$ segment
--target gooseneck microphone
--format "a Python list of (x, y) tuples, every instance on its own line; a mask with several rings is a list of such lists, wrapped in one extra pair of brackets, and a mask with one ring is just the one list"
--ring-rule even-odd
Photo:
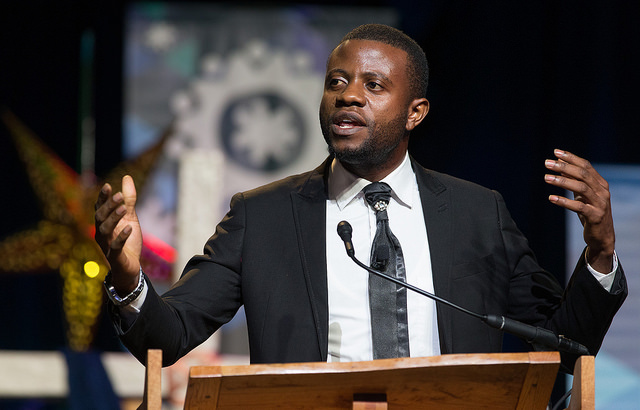
[(338, 234), (343, 241), (348, 255), (357, 265), (371, 273), (397, 284), (452, 308), (479, 319), (489, 326), (496, 329), (512, 334), (525, 340), (535, 346), (543, 346), (553, 350), (557, 350), (579, 355), (589, 355), (588, 349), (581, 344), (560, 335), (556, 335), (553, 331), (539, 327), (526, 324), (500, 315), (490, 314), (479, 314), (466, 309), (440, 297), (374, 269), (360, 262), (355, 256), (355, 251), (351, 241), (352, 233), (352, 226), (346, 221), (342, 221), (338, 223), (337, 230)]

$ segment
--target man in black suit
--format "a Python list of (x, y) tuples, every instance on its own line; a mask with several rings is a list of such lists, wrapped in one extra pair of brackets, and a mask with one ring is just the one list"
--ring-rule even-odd
[[(407, 280), (476, 312), (500, 314), (550, 329), (585, 344), (592, 354), (597, 352), (614, 315), (626, 296), (626, 280), (614, 252), (615, 239), (607, 183), (584, 159), (565, 151), (555, 150), (556, 158), (545, 163), (550, 172), (544, 179), (552, 185), (575, 192), (574, 200), (552, 194), (549, 201), (577, 213), (584, 226), (585, 249), (565, 293), (551, 275), (539, 267), (526, 241), (513, 222), (499, 193), (419, 166), (407, 153), (409, 134), (426, 116), (430, 105), (425, 97), (428, 74), (425, 54), (416, 43), (398, 30), (382, 25), (364, 25), (350, 32), (329, 56), (320, 113), (321, 127), (331, 155), (318, 169), (233, 196), (229, 212), (205, 246), (204, 255), (192, 257), (179, 281), (163, 297), (157, 294), (140, 269), (141, 231), (135, 212), (136, 191), (131, 177), (123, 178), (123, 191), (114, 194), (109, 184), (104, 186), (96, 204), (96, 238), (112, 267), (106, 283), (115, 325), (123, 342), (139, 360), (144, 361), (147, 348), (162, 348), (165, 365), (172, 363), (200, 343), (233, 317), (240, 306), (245, 305), (252, 363), (311, 361), (369, 360), (373, 358), (372, 325), (368, 309), (367, 274), (349, 260), (334, 227), (343, 218), (354, 225), (354, 245), (359, 256), (366, 260), (377, 227), (375, 212), (367, 204), (362, 189), (372, 181), (382, 181), (391, 186), (391, 199), (387, 208), (389, 225), (401, 244)], [(410, 356), (421, 356), (448, 353), (500, 352), (503, 335), (474, 319), (410, 293), (406, 298), (406, 310)], [(575, 357), (564, 355), (564, 363), (570, 367)]]

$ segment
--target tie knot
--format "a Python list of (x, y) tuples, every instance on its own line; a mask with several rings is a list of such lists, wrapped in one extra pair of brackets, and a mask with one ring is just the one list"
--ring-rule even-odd
[(366, 199), (369, 205), (377, 212), (386, 210), (391, 196), (391, 187), (387, 184), (383, 182), (373, 182), (365, 187), (363, 190)]

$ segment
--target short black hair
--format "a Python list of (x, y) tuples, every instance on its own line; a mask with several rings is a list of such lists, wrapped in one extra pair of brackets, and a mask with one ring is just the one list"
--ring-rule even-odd
[(402, 50), (406, 52), (408, 56), (408, 60), (407, 73), (410, 80), (412, 98), (422, 98), (426, 96), (428, 81), (429, 71), (427, 59), (423, 50), (417, 42), (400, 30), (383, 24), (364, 24), (352, 30), (343, 37), (340, 43), (341, 44), (348, 40), (368, 40), (380, 42)]

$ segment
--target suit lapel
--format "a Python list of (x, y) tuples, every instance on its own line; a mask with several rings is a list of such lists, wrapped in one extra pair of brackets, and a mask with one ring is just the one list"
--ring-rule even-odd
[(329, 161), (328, 160), (312, 172), (310, 177), (298, 191), (291, 193), (292, 206), (300, 255), (302, 263), (303, 272), (312, 309), (322, 361), (327, 361), (328, 337), (328, 296), (326, 266), (326, 211), (327, 189), (326, 178)]
[[(423, 168), (412, 157), (412, 163), (418, 183), (428, 237), (435, 294), (446, 299), (450, 299), (450, 274), (453, 245), (453, 224), (450, 206), (450, 194), (446, 187), (429, 171)], [(451, 317), (451, 309), (437, 304), (437, 315), (441, 353), (448, 353), (452, 352)]]

